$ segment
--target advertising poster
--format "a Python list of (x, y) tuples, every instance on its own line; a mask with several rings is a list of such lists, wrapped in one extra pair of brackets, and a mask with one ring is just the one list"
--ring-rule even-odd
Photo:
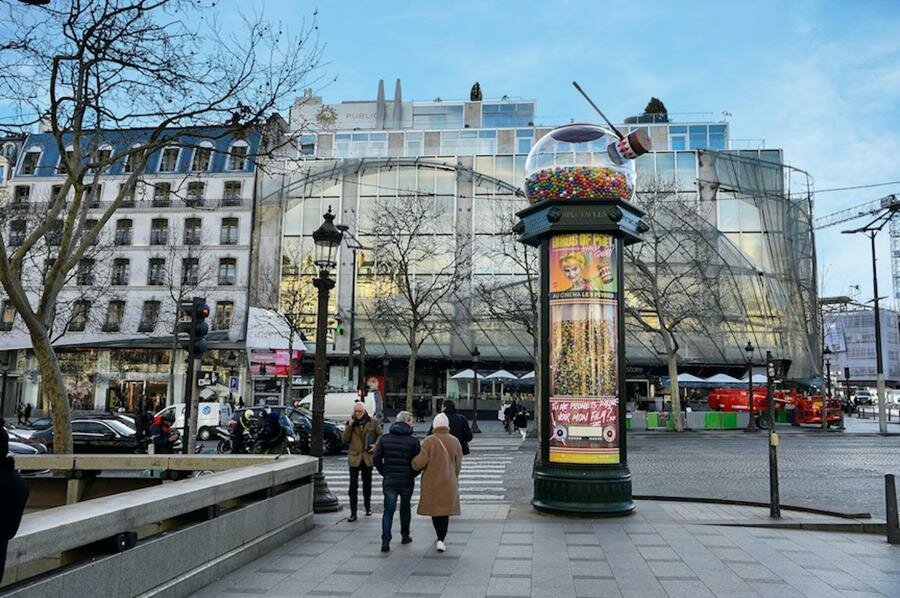
[(618, 305), (615, 239), (608, 235), (588, 233), (557, 235), (550, 239), (550, 377), (549, 384), (550, 406), (550, 462), (581, 464), (613, 464), (619, 462), (618, 417), (618, 368), (617, 315)]

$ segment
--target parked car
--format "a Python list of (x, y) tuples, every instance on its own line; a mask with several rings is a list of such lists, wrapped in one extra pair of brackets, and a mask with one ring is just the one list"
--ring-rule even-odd
[(46, 448), (39, 441), (32, 439), (36, 431), (23, 429), (7, 423), (3, 426), (8, 435), (11, 442), (15, 442), (26, 445), (32, 446), (36, 448), (40, 447), (39, 452), (43, 453), (46, 452)]
[[(290, 420), (294, 427), (302, 453), (307, 454), (311, 451), (310, 441), (312, 426), (312, 415), (309, 411), (288, 406), (271, 406), (272, 410), (277, 413), (284, 413)], [(342, 439), (343, 425), (326, 419), (323, 424), (323, 446), (325, 454), (339, 454), (347, 448)], [(252, 410), (257, 418), (261, 416), (263, 407), (253, 407), (245, 409), (239, 409), (234, 412), (232, 419), (236, 420), (240, 418), (247, 409)]]
[(46, 416), (32, 420), (28, 427), (34, 430), (44, 430), (49, 429), (52, 425), (52, 417)]
[(873, 405), (875, 398), (871, 392), (867, 389), (858, 389), (856, 393), (854, 398), (856, 405)]
[[(98, 417), (76, 419), (72, 421), (72, 433), (73, 449), (75, 453), (140, 453), (146, 450), (145, 444), (138, 442), (135, 430), (116, 417)], [(46, 445), (49, 450), (53, 452), (53, 427), (35, 433), (32, 438)]]

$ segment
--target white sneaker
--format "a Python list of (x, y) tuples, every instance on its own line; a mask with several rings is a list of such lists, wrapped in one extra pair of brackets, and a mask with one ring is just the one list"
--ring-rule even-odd
[(436, 548), (438, 552), (442, 552), (446, 551), (446, 546), (444, 542), (439, 540), (436, 543)]

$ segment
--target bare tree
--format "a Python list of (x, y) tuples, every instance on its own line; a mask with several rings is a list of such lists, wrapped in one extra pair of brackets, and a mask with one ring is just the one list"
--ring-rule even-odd
[[(49, 202), (42, 221), (8, 252), (4, 233), (0, 230), (0, 282), (28, 330), (53, 412), (54, 444), (62, 452), (71, 452), (70, 417), (64, 383), (49, 331), (53, 318), (53, 308), (70, 271), (75, 268), (140, 177), (150, 156), (167, 146), (183, 142), (179, 127), (225, 124), (224, 134), (237, 136), (264, 123), (274, 109), (309, 81), (321, 61), (315, 22), (303, 25), (297, 38), (258, 17), (244, 22), (242, 39), (217, 29), (211, 5), (183, 0), (78, 0), (38, 8), (11, 0), (0, 0), (0, 13), (7, 26), (0, 35), (0, 99), (15, 118), (0, 120), (0, 131), (24, 132), (39, 121), (48, 126), (61, 157), (62, 191)], [(27, 257), (57, 220), (62, 222), (58, 257), (48, 273), (39, 297), (29, 297), (19, 279)], [(132, 171), (119, 192), (95, 220), (88, 218), (90, 192), (108, 166), (128, 158)], [(107, 152), (101, 147), (110, 140), (109, 130), (120, 130), (123, 143)]]
[(644, 242), (626, 248), (625, 257), (628, 274), (626, 285), (626, 311), (645, 331), (655, 334), (660, 340), (667, 362), (675, 430), (681, 432), (684, 426), (677, 380), (678, 370), (679, 336), (692, 329), (700, 328), (699, 323), (705, 320), (721, 320), (721, 315), (717, 307), (716, 270), (720, 261), (714, 243), (704, 238), (708, 229), (700, 224), (705, 222), (695, 195), (678, 195), (670, 183), (655, 179), (638, 191), (636, 204), (646, 212), (645, 221), (650, 229), (643, 234)]
[(412, 410), (417, 353), (426, 340), (448, 326), (447, 318), (442, 316), (442, 308), (458, 291), (467, 277), (468, 268), (467, 243), (460, 243), (454, 234), (439, 230), (445, 214), (440, 205), (433, 197), (402, 193), (395, 198), (382, 199), (377, 203), (373, 212), (373, 230), (364, 232), (375, 237), (374, 254), (376, 273), (374, 307), (372, 311), (373, 324), (396, 332), (402, 337), (410, 351), (407, 374), (406, 397), (406, 410)]
[(537, 361), (539, 353), (539, 324), (540, 290), (539, 250), (518, 241), (518, 234), (513, 231), (518, 221), (513, 211), (505, 211), (499, 216), (500, 234), (496, 238), (499, 250), (490, 257), (499, 261), (514, 274), (510, 276), (497, 277), (489, 282), (478, 282), (474, 288), (480, 313), (494, 321), (503, 322), (515, 328), (516, 332), (524, 332), (531, 340), (531, 356), (535, 366), (535, 396), (539, 396), (541, 385), (541, 376)]

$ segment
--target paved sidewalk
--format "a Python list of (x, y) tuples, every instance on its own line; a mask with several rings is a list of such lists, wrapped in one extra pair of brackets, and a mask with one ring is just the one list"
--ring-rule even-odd
[[(362, 518), (356, 523), (346, 522), (346, 513), (317, 516), (315, 528), (196, 594), (201, 597), (286, 596), (433, 596), (456, 597), (503, 596), (724, 597), (761, 596), (900, 596), (900, 547), (888, 546), (882, 536), (727, 526), (714, 523), (760, 523), (769, 521), (763, 509), (642, 501), (633, 516), (610, 519), (573, 519), (533, 513), (514, 515), (503, 504), (463, 506), (463, 516), (451, 519), (447, 553), (436, 553), (431, 520), (413, 515), (412, 545), (399, 545), (399, 522), (395, 521), (395, 540), (389, 553), (380, 553), (380, 517)], [(787, 522), (830, 519), (821, 516), (785, 513)]]

